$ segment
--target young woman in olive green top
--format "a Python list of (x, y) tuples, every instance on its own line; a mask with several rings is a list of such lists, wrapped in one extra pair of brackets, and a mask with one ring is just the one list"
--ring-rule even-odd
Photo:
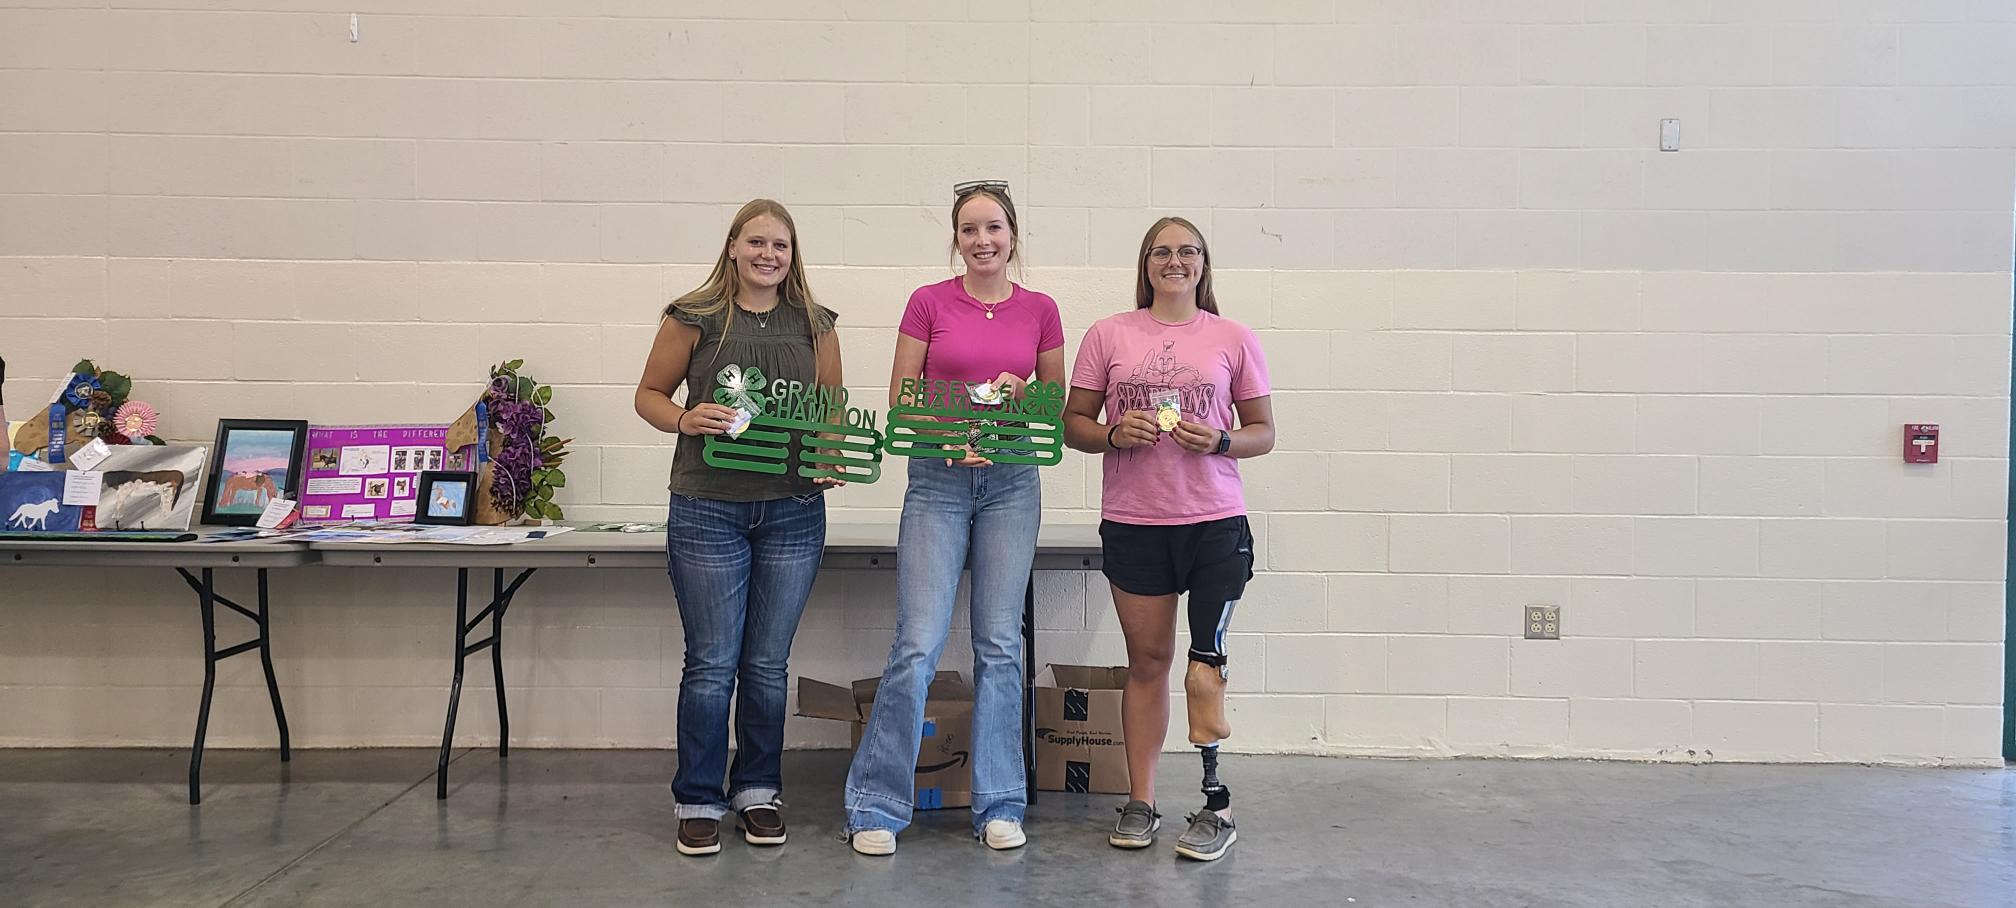
[[(789, 381), (840, 387), (843, 376), (832, 311), (816, 304), (806, 283), (790, 214), (777, 202), (758, 198), (738, 211), (707, 282), (668, 305), (636, 392), (635, 411), (655, 428), (678, 436), (671, 477), (667, 537), (668, 565), (684, 628), (685, 654), (678, 703), (676, 772), (673, 780), (680, 852), (691, 855), (718, 853), (720, 820), (732, 809), (738, 814), (748, 843), (776, 846), (785, 842), (780, 771), (791, 643), (819, 565), (825, 539), (824, 487), (833, 481), (719, 469), (703, 463), (705, 437), (730, 431), (740, 408), (760, 414), (766, 390)], [(740, 684), (735, 714), (736, 757), (727, 767), (729, 708)], [(686, 387), (685, 406), (672, 399), (682, 383)]]

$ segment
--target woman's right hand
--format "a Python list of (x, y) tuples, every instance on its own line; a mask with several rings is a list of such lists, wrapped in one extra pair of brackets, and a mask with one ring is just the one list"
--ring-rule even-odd
[(972, 446), (968, 445), (961, 448), (965, 456), (961, 459), (947, 459), (949, 465), (965, 467), (975, 467), (990, 466), (994, 463), (989, 459), (979, 455)]
[(1145, 411), (1133, 410), (1125, 413), (1115, 429), (1111, 431), (1110, 437), (1115, 449), (1128, 449), (1143, 445), (1152, 445), (1157, 441), (1160, 429), (1155, 417)]
[(738, 413), (736, 409), (715, 403), (700, 403), (689, 408), (678, 420), (680, 434), (700, 436), (707, 435), (719, 435), (725, 433), (733, 423)]

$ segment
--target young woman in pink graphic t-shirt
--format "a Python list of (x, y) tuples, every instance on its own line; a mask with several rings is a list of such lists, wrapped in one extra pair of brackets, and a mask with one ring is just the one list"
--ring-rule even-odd
[(1141, 245), (1134, 310), (1103, 319), (1089, 329), (1076, 360), (1065, 415), (1067, 442), (1076, 449), (1103, 455), (1102, 536), (1104, 566), (1126, 642), (1130, 662), (1122, 709), (1131, 794), (1108, 841), (1118, 848), (1147, 848), (1160, 821), (1154, 807), (1155, 762), (1169, 722), (1168, 676), (1173, 662), (1177, 597), (1188, 591), (1191, 638), (1185, 682), (1191, 741), (1202, 753), (1205, 802), (1175, 846), (1179, 855), (1209, 862), (1225, 855), (1236, 838), (1228, 790), (1217, 778), (1218, 744), (1231, 734), (1225, 715), (1226, 631), (1252, 570), (1254, 552), (1236, 460), (1266, 454), (1275, 444), (1266, 360), (1251, 330), (1219, 315), (1211, 281), (1210, 254), (1200, 231), (1184, 218), (1164, 217), (1151, 227)]

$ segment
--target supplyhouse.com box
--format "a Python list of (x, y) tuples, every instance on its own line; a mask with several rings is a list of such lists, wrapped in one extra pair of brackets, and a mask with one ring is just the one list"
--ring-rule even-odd
[(1051, 664), (1039, 679), (1034, 695), (1036, 778), (1040, 790), (1124, 794), (1130, 791), (1121, 714), (1121, 697), (1127, 674), (1126, 667), (1098, 667)]

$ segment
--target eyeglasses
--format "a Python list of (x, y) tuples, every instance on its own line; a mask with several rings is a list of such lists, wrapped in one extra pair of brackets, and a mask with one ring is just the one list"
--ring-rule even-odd
[(1148, 252), (1149, 260), (1156, 263), (1167, 263), (1173, 256), (1186, 263), (1195, 262), (1200, 259), (1203, 253), (1199, 247), (1191, 245), (1183, 245), (1174, 250), (1164, 246), (1152, 247)]
[(953, 188), (955, 198), (962, 198), (975, 192), (985, 190), (997, 193), (1006, 196), (1009, 192), (1009, 184), (1002, 180), (975, 180), (956, 183)]

